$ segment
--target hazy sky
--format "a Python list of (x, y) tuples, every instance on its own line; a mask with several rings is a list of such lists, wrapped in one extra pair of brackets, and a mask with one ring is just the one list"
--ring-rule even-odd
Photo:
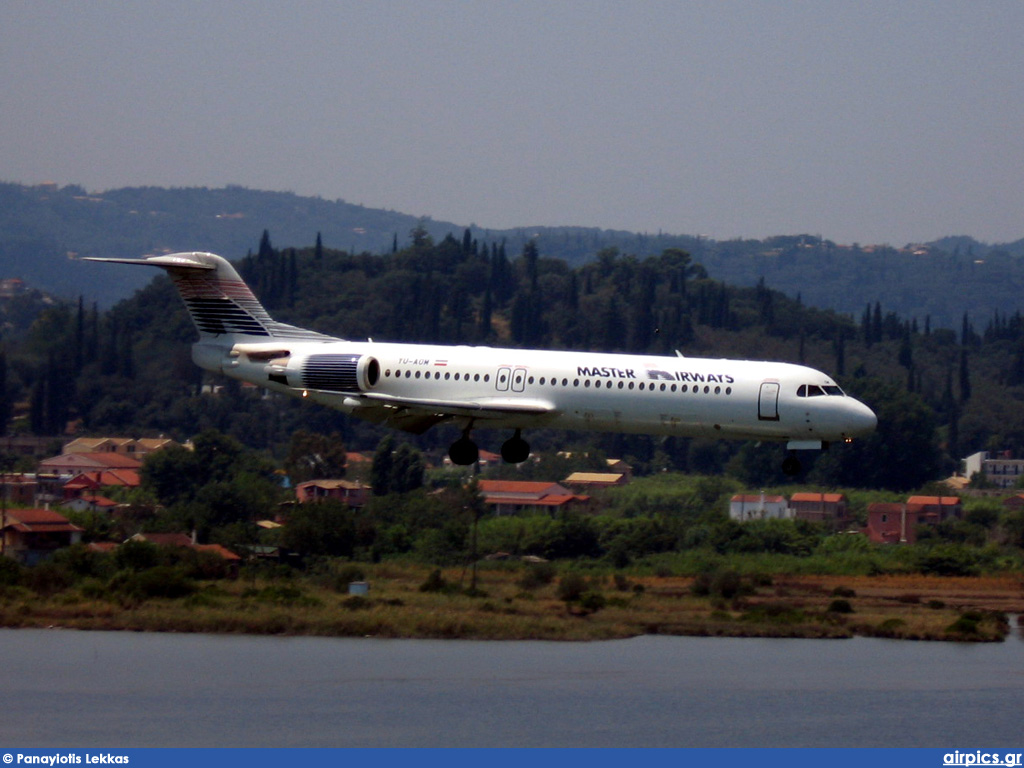
[(717, 239), (808, 233), (843, 242), (903, 244), (962, 233), (993, 243), (1024, 238), (1024, 2), (932, 0), (633, 2), (484, 1), (188, 2), (60, 2), (1, 0), (0, 16), (0, 181), (77, 183), (92, 191), (132, 185), (221, 187), (227, 184), (308, 194), (482, 227), (570, 225), (708, 235)]

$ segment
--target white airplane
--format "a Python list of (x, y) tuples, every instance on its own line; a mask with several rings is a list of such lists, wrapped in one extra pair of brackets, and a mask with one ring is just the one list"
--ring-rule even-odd
[(350, 341), (274, 321), (228, 261), (211, 253), (187, 252), (136, 259), (90, 258), (85, 260), (154, 266), (166, 269), (181, 295), (201, 338), (192, 347), (193, 361), (204, 369), (341, 410), (362, 419), (419, 434), (440, 423), (453, 423), (463, 435), (450, 446), (449, 457), (458, 466), (476, 463), (480, 451), (470, 435), (474, 428), (501, 428), (515, 431), (502, 445), (501, 454), (506, 463), (526, 461), (531, 450), (521, 434), (524, 429), (549, 428), (677, 436), (782, 441), (791, 449), (782, 467), (790, 475), (801, 471), (794, 451), (818, 449), (872, 433), (878, 420), (870, 408), (844, 393), (829, 376), (808, 367), (787, 363), (658, 356)]

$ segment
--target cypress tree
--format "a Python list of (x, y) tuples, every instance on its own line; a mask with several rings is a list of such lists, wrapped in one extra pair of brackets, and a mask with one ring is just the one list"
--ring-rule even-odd
[(972, 393), (971, 388), (968, 360), (968, 353), (966, 349), (962, 349), (960, 354), (959, 369), (960, 400), (961, 404), (966, 403), (970, 398)]
[(0, 435), (6, 435), (11, 412), (11, 408), (7, 385), (7, 367), (6, 354), (5, 350), (0, 349)]

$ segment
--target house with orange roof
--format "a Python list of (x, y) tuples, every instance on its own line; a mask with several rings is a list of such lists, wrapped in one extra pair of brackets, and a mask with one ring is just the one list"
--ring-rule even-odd
[(496, 515), (503, 515), (544, 512), (553, 513), (570, 505), (577, 506), (590, 501), (590, 496), (576, 494), (558, 483), (539, 481), (480, 480), (477, 487), (485, 502)]
[(963, 514), (961, 498), (953, 496), (918, 496), (910, 496), (907, 500), (907, 508), (917, 511), (920, 524), (935, 525), (949, 519), (961, 519)]
[(138, 471), (133, 469), (114, 469), (80, 473), (63, 485), (63, 495), (66, 500), (77, 498), (86, 495), (94, 495), (106, 488), (136, 488), (140, 486), (141, 480)]
[(86, 494), (65, 501), (61, 506), (63, 509), (76, 512), (96, 512), (108, 514), (112, 512), (119, 506), (118, 503), (102, 495)]
[(849, 512), (847, 499), (844, 494), (833, 493), (799, 492), (792, 495), (789, 501), (789, 507), (793, 518), (798, 519), (825, 523), (838, 529), (846, 526), (849, 522)]
[(868, 522), (864, 532), (873, 543), (902, 543), (913, 544), (916, 540), (916, 527), (920, 523), (919, 508), (906, 503), (877, 502), (869, 504), (867, 511)]
[(142, 465), (141, 461), (131, 456), (110, 452), (97, 452), (93, 453), (68, 453), (45, 459), (38, 464), (38, 474), (52, 474), (60, 476), (74, 476), (90, 472), (124, 469), (138, 470)]
[(27, 565), (33, 565), (50, 557), (54, 551), (80, 542), (83, 529), (71, 523), (64, 516), (47, 509), (9, 509), (4, 512), (0, 537), (3, 554)]

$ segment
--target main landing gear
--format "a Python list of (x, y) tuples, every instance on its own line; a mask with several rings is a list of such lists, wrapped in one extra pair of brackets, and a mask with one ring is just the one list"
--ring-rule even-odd
[[(463, 432), (463, 436), (451, 445), (449, 451), (449, 457), (453, 464), (463, 466), (474, 464), (479, 460), (479, 450), (477, 444), (470, 438), (468, 429)], [(521, 437), (521, 429), (516, 429), (514, 435), (503, 443), (501, 449), (501, 456), (505, 462), (515, 464), (522, 463), (529, 457), (530, 449), (528, 442)]]
[(469, 432), (467, 429), (461, 438), (456, 441), (450, 446), (449, 453), (449, 457), (453, 464), (463, 466), (471, 465), (477, 462), (479, 457), (479, 450), (477, 445), (469, 436)]
[(529, 444), (521, 436), (521, 429), (516, 429), (513, 436), (503, 443), (501, 449), (501, 454), (504, 461), (513, 464), (518, 464), (524, 462), (529, 457), (530, 451)]

